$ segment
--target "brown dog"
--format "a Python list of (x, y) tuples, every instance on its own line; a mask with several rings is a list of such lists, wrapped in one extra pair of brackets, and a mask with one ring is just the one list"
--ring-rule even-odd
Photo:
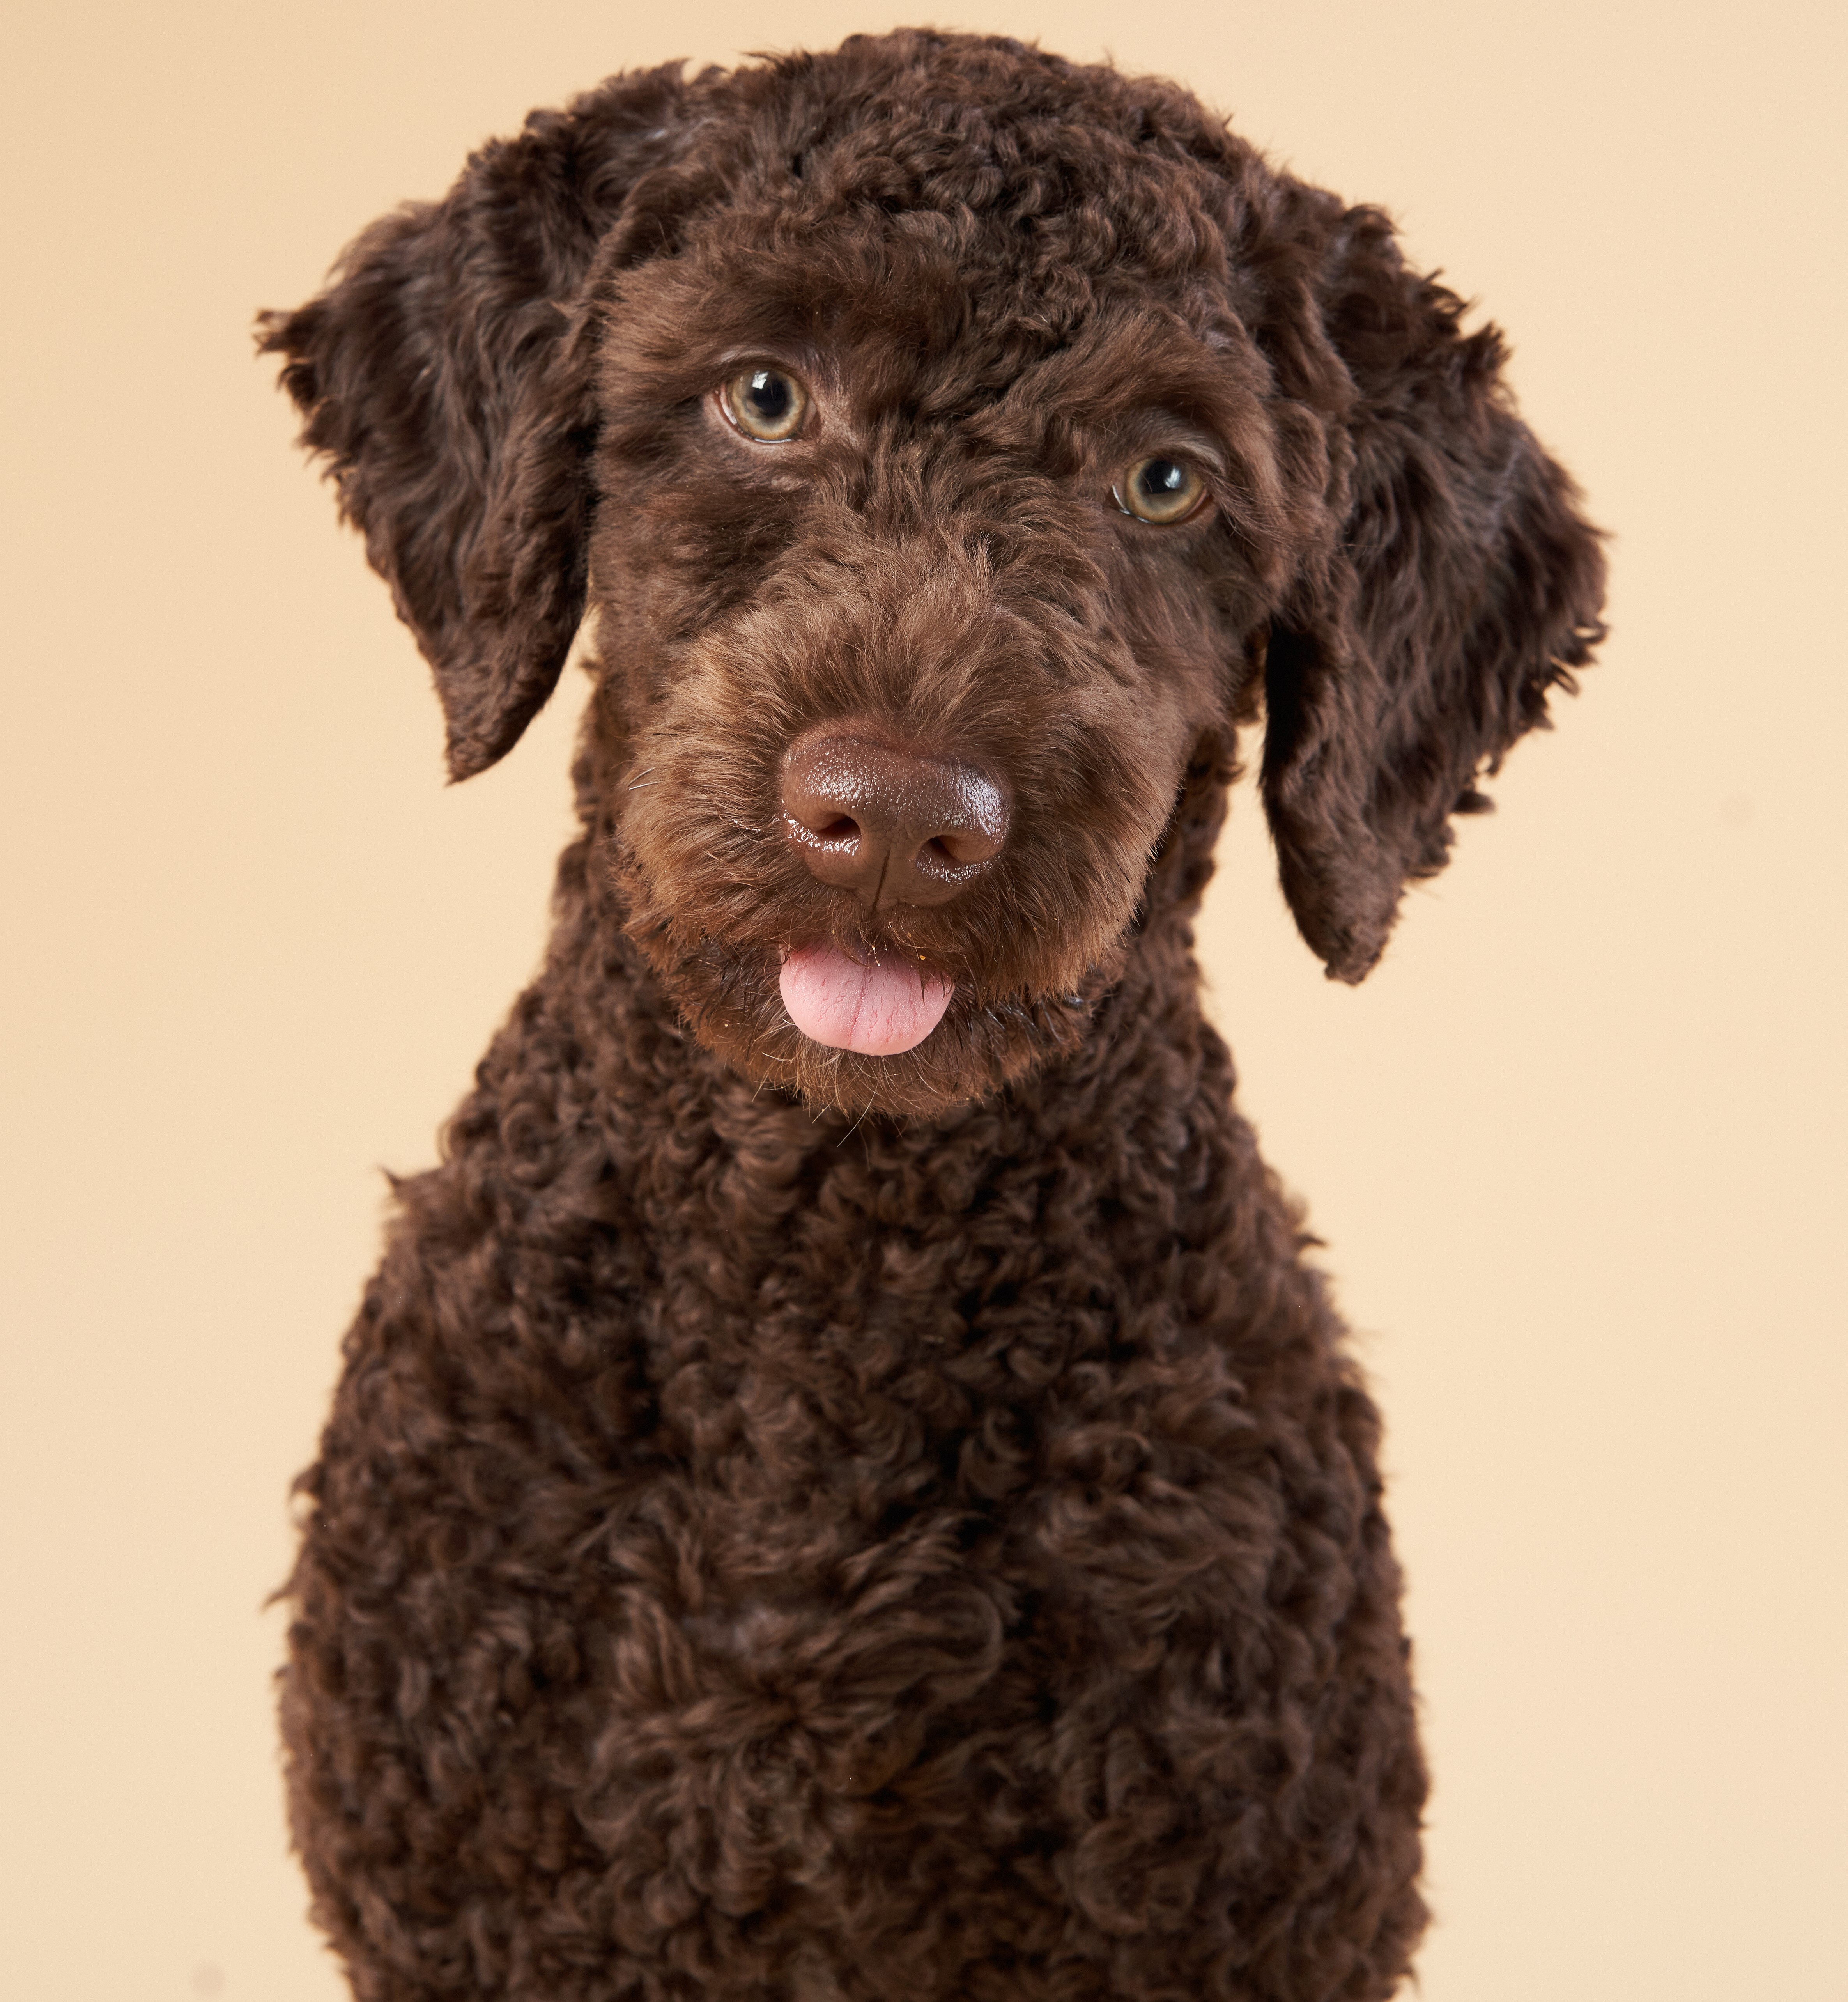
[(1449, 819), (1598, 638), (1602, 564), (1567, 483), (1510, 410), (1495, 333), (1461, 333), (1457, 300), (1402, 264), (1386, 221), (1274, 173), (1181, 91), (999, 41), (907, 33), (734, 72), (622, 77), (475, 157), (447, 201), (394, 214), (359, 239), (326, 294), (264, 327), (350, 518), (434, 668), (459, 778), (504, 755), (550, 691), (588, 606), (599, 657), (549, 963), (491, 1048), (434, 1171), (410, 1181), (313, 1470), (284, 1697), (295, 1833), (325, 1924), (367, 2001), (1327, 2002), (1388, 1995), (1417, 1942), (1421, 1766), (1376, 1462), (1376, 1420), (1198, 1009), (1188, 923), (1210, 869), (1238, 723), (1265, 713), (1263, 790), (1292, 907), (1333, 975), (1358, 980), (1379, 954), (1406, 880), (1442, 865)]

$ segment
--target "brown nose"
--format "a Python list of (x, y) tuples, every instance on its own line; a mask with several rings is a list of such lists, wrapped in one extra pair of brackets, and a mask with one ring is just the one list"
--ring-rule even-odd
[(785, 753), (781, 774), (782, 806), (786, 835), (818, 880), (848, 889), (872, 905), (940, 905), (957, 896), (999, 853), (1007, 832), (1007, 807), (1000, 788), (982, 773), (953, 758), (921, 755), (837, 730), (804, 734)]

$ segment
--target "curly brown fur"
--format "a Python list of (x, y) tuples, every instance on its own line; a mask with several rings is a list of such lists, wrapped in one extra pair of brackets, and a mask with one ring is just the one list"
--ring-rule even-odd
[[(1292, 908), (1333, 975), (1357, 980), (1378, 957), (1406, 880), (1442, 866), (1449, 820), (1595, 641), (1602, 565), (1571, 494), (1498, 388), (1498, 337), (1460, 333), (1457, 301), (1402, 264), (1385, 220), (1279, 176), (1180, 90), (997, 40), (905, 33), (724, 73), (624, 76), (475, 157), (450, 197), (375, 225), (319, 299), (263, 326), (352, 518), (435, 668), (458, 777), (502, 755), (548, 694), (588, 605), (599, 655), (549, 961), (483, 1062), (436, 1170), (410, 1181), (313, 1469), (283, 1701), (295, 1835), (326, 1925), (366, 2002), (1359, 2002), (1393, 1990), (1417, 1939), (1421, 1767), (1376, 1460), (1377, 1425), (1296, 1224), (1233, 1108), (1230, 1061), (1199, 1013), (1189, 930), (1224, 807), (1236, 726), (1265, 709), (1263, 789)], [(804, 732), (839, 723), (932, 758), (978, 759), (1012, 804), (999, 856), (948, 902), (866, 901), (816, 877), (779, 825), (780, 761)], [(901, 1055), (827, 1048), (794, 1027), (779, 989), (783, 955), (818, 944), (954, 982), (941, 1023)], [(713, 392), (759, 361), (810, 386), (815, 424), (771, 448), (727, 429)], [(1111, 499), (1124, 466), (1156, 453), (1198, 466), (1210, 504), (1177, 526), (1135, 521)]]

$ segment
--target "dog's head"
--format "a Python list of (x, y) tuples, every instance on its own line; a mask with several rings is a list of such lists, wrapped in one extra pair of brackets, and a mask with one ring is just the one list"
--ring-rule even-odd
[(1286, 892), (1305, 936), (1337, 977), (1357, 981), (1379, 957), (1406, 881), (1442, 866), (1452, 814), (1486, 804), (1474, 789), (1598, 638), (1603, 567), (1565, 476), (1539, 451), (1498, 389), (1498, 337), (1459, 332), (1458, 301), (1402, 264), (1386, 221), (1276, 174), (1181, 91), (1000, 41), (908, 33), (686, 82), (677, 68), (620, 78), (476, 155), (445, 202), (402, 210), (361, 237), (323, 296), (263, 326), (351, 518), (434, 668), (458, 778), (502, 756), (551, 691), (588, 604), (598, 612), (592, 812), (635, 938), (700, 1039), (748, 1073), (845, 1109), (940, 1111), (1072, 1045), (1154, 905), (1198, 894), (1201, 829), (1211, 835), (1235, 722), (1264, 707), (1263, 785)]

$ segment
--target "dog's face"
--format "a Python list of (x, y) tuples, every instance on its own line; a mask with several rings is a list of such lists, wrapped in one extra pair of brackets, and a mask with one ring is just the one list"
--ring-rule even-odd
[(591, 580), (606, 649), (611, 835), (636, 938), (696, 1032), (748, 1074), (839, 1107), (926, 1112), (982, 1092), (1071, 1041), (1118, 965), (1195, 745), (1225, 727), (1278, 575), (1282, 501), (1257, 363), (1148, 292), (1100, 295), (1074, 323), (1020, 337), (1034, 260), (968, 225), (961, 243), (918, 239), (884, 223), (804, 221), (798, 184), (777, 214), (730, 214), (675, 257), (636, 267), (615, 291), (596, 375), (599, 427)]
[(361, 241), (330, 292), (267, 330), (378, 564), (437, 666), (459, 776), (500, 755), (544, 696), (588, 598), (601, 660), (591, 763), (602, 860), (619, 877), (629, 929), (696, 1035), (748, 1075), (842, 1109), (927, 1114), (986, 1091), (1079, 1038), (1135, 933), (1187, 771), (1252, 704), (1267, 648), (1266, 788), (1288, 893), (1331, 971), (1356, 978), (1377, 954), (1405, 875), (1434, 868), (1477, 767), (1541, 714), (1545, 686), (1585, 653), (1600, 572), (1565, 483), (1495, 396), (1493, 337), (1459, 338), (1449, 295), (1403, 272), (1379, 220), (1278, 180), (1178, 93), (992, 43), (905, 35), (688, 86), (667, 72), (622, 81), (475, 162), (447, 204), (394, 218)]

